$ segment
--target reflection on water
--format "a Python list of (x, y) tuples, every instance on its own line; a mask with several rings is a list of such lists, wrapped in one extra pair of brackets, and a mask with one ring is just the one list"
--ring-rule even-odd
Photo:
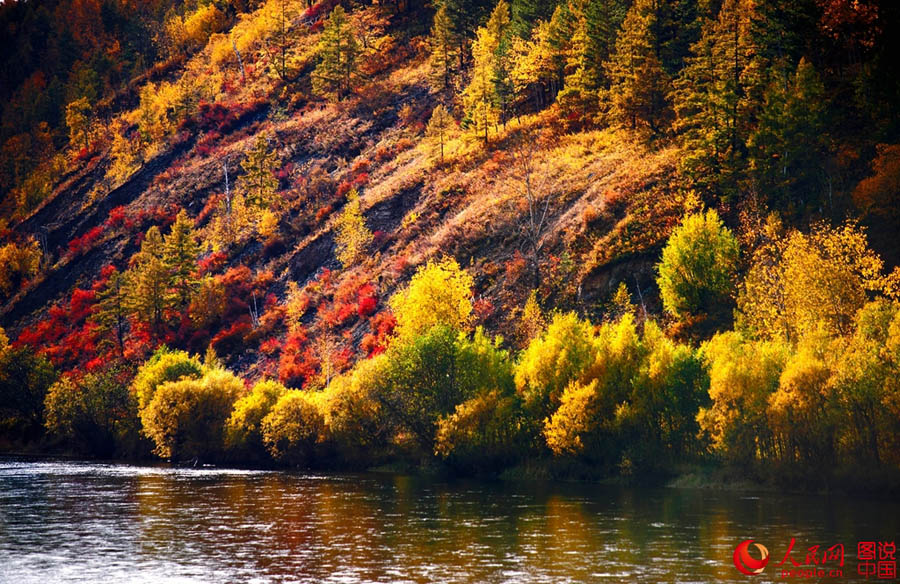
[(774, 564), (780, 561), (792, 536), (797, 539), (794, 556), (802, 561), (807, 546), (845, 543), (847, 554), (842, 582), (851, 581), (856, 571), (856, 545), (859, 540), (892, 541), (900, 534), (900, 506), (894, 502), (851, 500), (836, 497), (725, 493), (669, 489), (635, 489), (590, 485), (444, 481), (378, 474), (300, 474), (231, 470), (179, 469), (98, 464), (0, 461), (0, 581), (18, 584), (61, 582), (490, 582), (748, 582), (732, 565), (732, 550), (742, 539), (753, 538), (766, 544), (773, 555), (769, 568), (753, 582), (779, 581)]

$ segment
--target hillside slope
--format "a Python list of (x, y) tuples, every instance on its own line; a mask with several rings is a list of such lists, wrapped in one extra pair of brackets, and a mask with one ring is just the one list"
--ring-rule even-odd
[[(73, 24), (65, 20), (66, 0), (46, 10), (48, 59), (7, 74), (17, 84), (3, 105), (0, 224), (0, 445), (76, 448), (94, 454), (265, 463), (358, 467), (386, 462), (445, 463), (467, 473), (542, 462), (566, 475), (667, 476), (684, 464), (726, 461), (750, 476), (788, 476), (825, 464), (842, 481), (860, 464), (874, 464), (886, 485), (896, 485), (900, 356), (900, 250), (896, 240), (900, 154), (900, 80), (892, 54), (900, 21), (892, 4), (837, 1), (823, 3), (566, 1), (302, 2), (293, 0), (193, 2), (161, 0), (153, 10), (129, 15), (116, 0), (85, 3)], [(17, 3), (0, 11), (26, 54), (33, 35), (21, 26), (38, 9)], [(81, 58), (59, 56), (71, 36)]]

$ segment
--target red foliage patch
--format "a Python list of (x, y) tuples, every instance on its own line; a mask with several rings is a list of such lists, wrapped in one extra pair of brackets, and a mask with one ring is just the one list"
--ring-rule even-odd
[(350, 181), (344, 180), (338, 186), (336, 191), (336, 195), (338, 198), (342, 198), (346, 196), (350, 191), (353, 187), (353, 185)]
[(96, 297), (96, 290), (76, 288), (67, 305), (54, 305), (49, 309), (47, 317), (34, 325), (23, 330), (16, 341), (16, 346), (29, 345), (39, 353), (48, 357), (54, 365), (65, 369), (83, 365), (97, 356), (97, 335), (96, 326), (87, 319), (92, 314)]
[(385, 351), (390, 341), (391, 336), (396, 325), (396, 319), (390, 311), (381, 311), (369, 320), (370, 327), (373, 332), (365, 335), (362, 340), (360, 346), (365, 353), (370, 358)]
[(277, 338), (272, 338), (266, 340), (260, 344), (260, 352), (265, 355), (273, 355), (281, 349), (281, 345)]
[(68, 251), (71, 257), (83, 254), (91, 249), (94, 245), (103, 235), (103, 230), (100, 226), (96, 226), (81, 236), (71, 240), (68, 245)]
[(227, 260), (227, 254), (223, 252), (214, 252), (203, 258), (198, 261), (197, 268), (198, 274), (203, 275), (219, 272), (223, 269)]
[(231, 326), (221, 331), (213, 337), (211, 344), (218, 354), (224, 356), (235, 354), (244, 348), (244, 339), (252, 330), (252, 326), (248, 317), (233, 322)]
[(316, 212), (315, 219), (316, 222), (322, 222), (332, 213), (332, 209), (331, 205), (325, 205)]
[(290, 387), (301, 387), (317, 373), (319, 365), (319, 361), (312, 348), (306, 346), (307, 340), (306, 334), (302, 329), (298, 329), (288, 335), (282, 348), (279, 361), (278, 374), (280, 381)]
[(369, 180), (369, 176), (367, 172), (364, 172), (357, 175), (351, 183), (353, 188), (358, 188), (367, 184)]
[(484, 298), (478, 298), (473, 304), (473, 311), (476, 317), (479, 321), (483, 321), (489, 318), (493, 313), (495, 308), (492, 302)]
[(361, 317), (365, 317), (373, 313), (377, 305), (377, 296), (374, 287), (370, 284), (364, 284), (358, 291), (358, 315)]
[(124, 226), (128, 223), (129, 219), (125, 206), (120, 205), (110, 210), (109, 214), (104, 224), (109, 228), (113, 229)]
[(338, 4), (340, 0), (322, 0), (322, 1), (315, 3), (306, 10), (301, 17), (304, 22), (311, 23), (315, 23), (321, 21), (322, 18), (329, 15)]
[(520, 279), (527, 269), (527, 264), (526, 260), (518, 250), (517, 250), (512, 258), (506, 262), (505, 267), (506, 280), (508, 284), (514, 284)]
[(368, 160), (362, 159), (354, 163), (351, 169), (351, 174), (358, 175), (364, 173), (368, 173), (370, 166)]

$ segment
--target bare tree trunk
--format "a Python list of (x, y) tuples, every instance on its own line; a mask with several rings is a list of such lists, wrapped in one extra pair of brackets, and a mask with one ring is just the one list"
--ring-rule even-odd
[(234, 52), (236, 56), (242, 78), (242, 82), (245, 82), (246, 80), (245, 72), (240, 53), (233, 38), (231, 38), (232, 46)]

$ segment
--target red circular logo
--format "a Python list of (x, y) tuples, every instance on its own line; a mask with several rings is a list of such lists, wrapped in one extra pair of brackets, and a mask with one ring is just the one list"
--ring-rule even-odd
[(769, 561), (769, 553), (766, 547), (758, 543), (754, 544), (761, 554), (761, 559), (756, 559), (751, 556), (749, 552), (749, 546), (755, 541), (750, 539), (742, 542), (736, 547), (733, 556), (734, 564), (739, 571), (746, 575), (755, 575), (761, 573)]

